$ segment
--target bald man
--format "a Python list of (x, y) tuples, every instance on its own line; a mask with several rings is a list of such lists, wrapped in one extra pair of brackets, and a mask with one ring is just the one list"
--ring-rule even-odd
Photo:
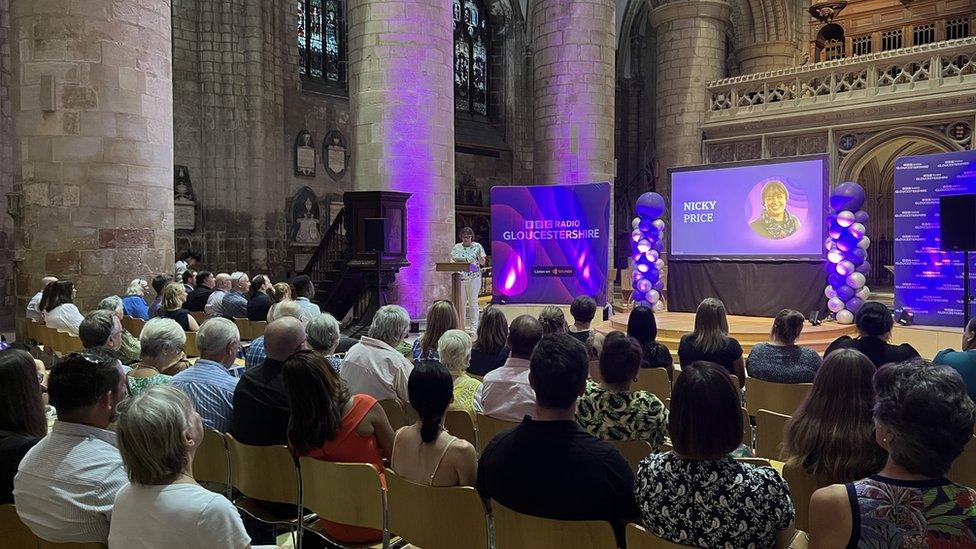
[(227, 273), (218, 273), (215, 278), (215, 289), (210, 295), (204, 308), (207, 317), (224, 316), (223, 307), (223, 300), (228, 291), (231, 289), (232, 283), (231, 275)]
[(267, 355), (263, 363), (245, 372), (235, 388), (233, 402), (232, 434), (240, 442), (253, 445), (287, 445), (287, 428), (290, 414), (281, 373), (283, 364), (291, 355), (300, 350), (307, 349), (305, 329), (301, 321), (292, 317), (284, 317), (269, 323), (264, 334), (264, 348)]
[[(307, 325), (308, 318), (300, 304), (293, 300), (288, 300), (275, 305), (271, 310), (269, 320), (272, 322), (278, 319), (288, 317), (297, 319), (301, 321), (303, 325)], [(245, 370), (250, 370), (264, 363), (266, 358), (265, 345), (265, 337), (262, 335), (252, 341), (248, 349), (245, 360)]]
[(39, 322), (43, 322), (43, 315), (38, 307), (44, 288), (49, 284), (53, 282), (57, 282), (58, 278), (51, 276), (46, 276), (41, 279), (40, 289), (29, 301), (27, 305), (26, 314), (27, 318)]

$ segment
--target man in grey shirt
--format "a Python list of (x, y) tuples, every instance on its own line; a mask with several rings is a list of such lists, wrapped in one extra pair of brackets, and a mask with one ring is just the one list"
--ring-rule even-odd
[(247, 273), (241, 272), (234, 272), (231, 276), (231, 290), (224, 295), (220, 309), (222, 316), (228, 317), (247, 318), (247, 299), (244, 295), (250, 290), (250, 279)]

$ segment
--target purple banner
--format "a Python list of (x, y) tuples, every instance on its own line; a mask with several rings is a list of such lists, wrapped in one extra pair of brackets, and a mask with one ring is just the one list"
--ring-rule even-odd
[(508, 303), (567, 304), (579, 295), (591, 295), (602, 307), (606, 302), (610, 234), (609, 223), (611, 193), (609, 183), (523, 187), (525, 186), (492, 187), (491, 191), (492, 273), (493, 293), (496, 299)]
[(914, 314), (916, 324), (960, 327), (963, 323), (963, 254), (959, 252), (950, 253), (940, 251), (940, 225), (939, 196), (976, 193), (976, 151), (957, 152), (898, 158), (895, 163), (894, 186), (894, 206), (895, 308), (897, 312), (905, 309)]
[(671, 257), (791, 257), (822, 258), (825, 234), (823, 228), (825, 191), (827, 184), (827, 159), (822, 157), (773, 163), (768, 162), (723, 168), (701, 167), (677, 169), (671, 172)]

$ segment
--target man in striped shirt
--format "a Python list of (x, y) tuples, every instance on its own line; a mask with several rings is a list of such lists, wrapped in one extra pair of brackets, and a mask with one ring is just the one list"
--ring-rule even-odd
[(240, 344), (240, 333), (234, 322), (222, 317), (215, 317), (204, 322), (198, 332), (196, 342), (201, 357), (190, 367), (172, 378), (172, 384), (185, 392), (200, 415), (206, 428), (216, 430), (222, 433), (229, 432), (233, 416), (233, 396), (238, 379), (227, 370), (233, 366)]

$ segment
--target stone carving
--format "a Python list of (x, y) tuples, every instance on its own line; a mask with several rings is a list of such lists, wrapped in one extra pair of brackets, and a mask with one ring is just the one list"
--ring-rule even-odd
[(348, 160), (350, 155), (348, 145), (344, 136), (338, 129), (333, 129), (327, 133), (323, 141), (323, 156), (325, 160), (326, 170), (333, 179), (338, 180), (345, 174), (348, 164)]
[(322, 238), (319, 228), (320, 216), (318, 203), (314, 193), (309, 187), (303, 187), (296, 195), (292, 203), (292, 237), (295, 244), (303, 246), (317, 246)]
[(769, 155), (774, 158), (779, 157), (786, 157), (795, 156), (797, 153), (797, 139), (793, 136), (786, 136), (788, 137), (773, 138), (769, 139)]
[(295, 146), (295, 175), (305, 177), (314, 177), (316, 170), (316, 151), (311, 133), (306, 130), (302, 130), (297, 136)]
[(797, 146), (799, 155), (803, 155), (823, 153), (827, 151), (827, 133), (818, 133), (816, 134), (803, 135), (798, 138)]
[(176, 165), (174, 168), (174, 228), (177, 230), (195, 230), (195, 219), (196, 199), (193, 190), (188, 168), (182, 165)]
[(761, 156), (761, 140), (748, 140), (746, 141), (740, 141), (735, 143), (735, 154), (736, 160), (748, 160), (759, 159)]
[(731, 162), (735, 160), (735, 153), (734, 144), (730, 143), (721, 143), (719, 144), (709, 144), (707, 148), (708, 161), (712, 163), (720, 163)]
[(959, 121), (946, 126), (946, 135), (958, 143), (964, 143), (968, 141), (972, 133), (971, 125), (965, 121)]

